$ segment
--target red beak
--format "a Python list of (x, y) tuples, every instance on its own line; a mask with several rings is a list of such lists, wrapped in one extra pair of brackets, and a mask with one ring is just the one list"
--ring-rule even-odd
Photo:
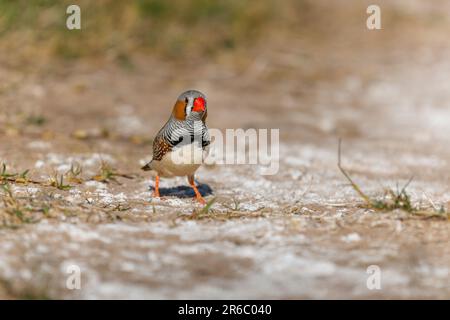
[(205, 111), (205, 107), (206, 103), (205, 99), (201, 97), (199, 97), (194, 100), (193, 109), (191, 109), (195, 112), (203, 112)]

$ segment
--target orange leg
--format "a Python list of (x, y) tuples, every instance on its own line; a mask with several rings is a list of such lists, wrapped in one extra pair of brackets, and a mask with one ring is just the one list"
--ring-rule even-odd
[(202, 204), (206, 204), (206, 202), (203, 197), (202, 197), (195, 184), (194, 180), (194, 176), (188, 176), (188, 181), (191, 186), (193, 189), (195, 193), (197, 201), (201, 203)]
[(155, 185), (153, 195), (153, 197), (160, 197), (159, 188), (159, 178), (158, 174), (155, 178)]

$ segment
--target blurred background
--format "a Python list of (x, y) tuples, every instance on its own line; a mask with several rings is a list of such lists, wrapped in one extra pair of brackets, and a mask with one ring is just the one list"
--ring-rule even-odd
[[(391, 115), (379, 97), (417, 84), (408, 83), (398, 90), (387, 84), (380, 85), (382, 79), (394, 80), (398, 70), (409, 73), (404, 77), (411, 81), (411, 72), (427, 72), (447, 56), (448, 42), (446, 37), (449, 26), (447, 1), (378, 1), (382, 12), (382, 30), (369, 31), (366, 27), (368, 0), (349, 1), (344, 5), (331, 1), (285, 0), (281, 2), (270, 0), (257, 1), (209, 1), (203, 0), (181, 1), (146, 0), (124, 1), (76, 1), (81, 8), (82, 30), (68, 30), (65, 25), (68, 16), (65, 12), (71, 1), (25, 0), (12, 1), (2, 0), (0, 4), (0, 47), (2, 128), (12, 127), (10, 132), (27, 130), (17, 123), (17, 113), (23, 113), (23, 119), (35, 116), (48, 119), (56, 132), (106, 126), (98, 130), (115, 131), (122, 130), (135, 135), (150, 134), (165, 117), (179, 92), (194, 87), (206, 92), (213, 108), (210, 117), (211, 125), (222, 128), (233, 125), (282, 128), (282, 132), (311, 139), (310, 134), (357, 135), (366, 129), (358, 120), (372, 112), (380, 113), (387, 118), (398, 118), (398, 113)], [(136, 115), (134, 125), (116, 126), (115, 119), (128, 109), (123, 105), (133, 108)], [(403, 117), (394, 125), (408, 126), (411, 120)], [(374, 124), (369, 133), (378, 130), (385, 131), (387, 127)], [(440, 88), (430, 94), (437, 96), (445, 95)], [(74, 116), (86, 122), (77, 122), (77, 128), (73, 126)], [(406, 99), (399, 94), (390, 99)], [(238, 120), (233, 116), (237, 112), (242, 113)], [(97, 122), (99, 115), (104, 118), (101, 124)]]
[[(446, 0), (281, 0), (170, 0), (89, 1), (23, 0), (0, 0), (0, 157), (14, 173), (26, 170), (29, 178), (45, 182), (57, 172), (70, 187), (41, 184), (14, 184), (13, 191), (19, 200), (2, 204), (0, 212), (0, 297), (165, 298), (270, 298), (415, 297), (450, 297), (447, 287), (449, 270), (448, 224), (433, 220), (407, 219), (403, 228), (403, 216), (366, 214), (357, 204), (361, 201), (336, 168), (337, 139), (343, 138), (346, 165), (367, 193), (379, 194), (382, 187), (415, 177), (410, 189), (414, 200), (449, 208), (449, 194), (450, 54), (450, 2)], [(208, 97), (208, 126), (215, 128), (280, 128), (280, 174), (263, 177), (253, 168), (202, 167), (197, 178), (210, 186), (217, 199), (213, 209), (219, 218), (198, 218), (189, 199), (149, 200), (149, 179), (138, 168), (151, 157), (152, 138), (167, 119), (178, 95), (186, 89), (199, 89)], [(85, 290), (76, 293), (65, 289), (63, 266), (72, 261), (81, 265), (88, 279)], [(366, 291), (364, 270), (369, 263), (379, 264), (388, 271), (382, 292)], [(81, 7), (81, 30), (66, 29), (66, 8), (73, 3)], [(372, 3), (381, 6), (381, 30), (367, 30), (367, 9)], [(134, 175), (134, 180), (107, 181), (112, 173), (101, 166), (105, 160), (121, 172)], [(161, 182), (170, 188), (186, 184), (184, 179)], [(84, 167), (77, 178), (69, 171), (74, 162)]]

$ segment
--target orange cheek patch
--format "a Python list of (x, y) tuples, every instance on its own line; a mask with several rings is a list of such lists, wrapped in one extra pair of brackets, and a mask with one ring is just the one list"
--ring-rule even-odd
[(176, 119), (181, 120), (185, 120), (186, 117), (185, 110), (186, 105), (184, 101), (177, 101), (174, 106), (173, 110), (173, 114)]

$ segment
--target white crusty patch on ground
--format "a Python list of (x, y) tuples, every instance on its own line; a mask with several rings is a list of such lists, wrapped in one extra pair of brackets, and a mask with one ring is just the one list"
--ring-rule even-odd
[[(0, 246), (0, 277), (12, 279), (16, 282), (33, 286), (33, 277), (52, 273), (53, 279), (59, 279), (55, 284), (54, 293), (60, 297), (99, 298), (232, 298), (335, 297), (370, 296), (377, 293), (366, 288), (367, 273), (366, 269), (375, 256), (368, 252), (366, 256), (354, 256), (351, 251), (343, 251), (337, 256), (332, 248), (322, 248), (319, 254), (310, 246), (318, 239), (309, 239), (300, 233), (286, 233), (286, 221), (282, 219), (255, 219), (251, 220), (233, 220), (220, 223), (201, 224), (194, 221), (182, 221), (169, 228), (165, 222), (138, 225), (116, 224), (91, 226), (85, 225), (41, 223), (35, 227), (33, 235), (28, 235), (24, 229), (18, 237), (6, 236)], [(449, 272), (447, 266), (421, 264), (407, 274), (393, 265), (383, 268), (383, 292), (390, 295), (403, 294), (408, 287), (408, 296), (420, 296), (419, 290), (409, 286), (410, 282), (418, 276), (427, 276), (419, 283), (427, 286), (430, 294), (435, 290), (447, 290), (441, 285)], [(83, 275), (82, 290), (75, 292), (64, 288), (64, 280), (67, 276), (66, 267), (71, 264), (80, 266)], [(202, 268), (201, 259), (218, 263), (215, 276), (209, 275), (208, 270)], [(382, 259), (396, 252), (397, 248), (393, 247), (391, 251), (378, 250), (376, 257)], [(344, 258), (363, 261), (366, 257), (368, 263), (340, 265)], [(337, 283), (350, 289), (345, 292), (328, 291)], [(345, 242), (353, 243), (357, 240), (354, 232), (345, 236)], [(66, 239), (64, 246), (54, 246), (54, 242), (62, 237)], [(192, 272), (199, 272), (197, 281), (192, 281)], [(42, 262), (45, 270), (34, 269)], [(10, 255), (11, 250), (16, 250), (20, 255)], [(289, 218), (292, 223), (301, 218)], [(120, 277), (113, 276), (118, 272), (122, 272)], [(32, 245), (38, 238), (39, 245)], [(139, 284), (131, 279), (140, 279)], [(17, 264), (21, 260), (26, 263)]]
[(52, 145), (50, 142), (46, 141), (45, 141), (35, 140), (37, 141), (32, 141), (27, 144), (28, 148), (33, 149), (41, 149), (43, 150), (50, 149)]
[[(321, 146), (304, 144), (295, 145), (280, 143), (280, 170), (275, 176), (260, 175), (258, 165), (216, 165), (212, 167), (202, 167), (197, 171), (196, 178), (198, 182), (207, 184), (213, 191), (213, 195), (208, 196), (207, 200), (217, 196), (217, 201), (213, 206), (214, 210), (225, 211), (237, 205), (240, 210), (252, 212), (267, 209), (276, 210), (295, 203), (312, 204), (332, 204), (347, 203), (362, 200), (337, 168), (337, 140), (335, 144)], [(446, 165), (446, 161), (437, 155), (423, 155), (416, 157), (401, 154), (396, 157), (381, 154), (381, 150), (364, 150), (343, 155), (343, 166), (349, 169), (354, 179), (366, 193), (376, 197), (382, 196), (387, 187), (395, 190), (404, 186), (414, 172), (412, 168), (427, 165), (434, 168)], [(131, 194), (125, 194), (130, 199), (150, 202), (146, 210), (150, 212), (157, 210), (161, 212), (175, 207), (182, 212), (192, 212), (193, 204), (191, 197), (165, 197), (161, 199), (152, 199), (150, 187), (154, 183), (151, 177), (147, 179)], [(439, 205), (449, 200), (447, 186), (439, 182), (422, 181), (416, 177), (407, 188), (412, 197), (413, 202), (429, 204), (429, 198)], [(168, 179), (161, 179), (160, 188), (189, 187), (184, 176)], [(404, 171), (404, 179), (389, 178), (402, 170)], [(370, 173), (370, 176), (360, 174), (359, 172)]]
[(72, 164), (78, 163), (85, 169), (96, 170), (103, 161), (112, 164), (117, 163), (114, 157), (108, 154), (101, 153), (87, 154), (76, 154), (68, 156), (66, 155), (54, 153), (47, 153), (44, 159), (38, 160), (35, 164), (35, 168), (41, 168), (45, 166), (49, 168), (56, 169), (60, 173), (64, 173), (71, 169)]

